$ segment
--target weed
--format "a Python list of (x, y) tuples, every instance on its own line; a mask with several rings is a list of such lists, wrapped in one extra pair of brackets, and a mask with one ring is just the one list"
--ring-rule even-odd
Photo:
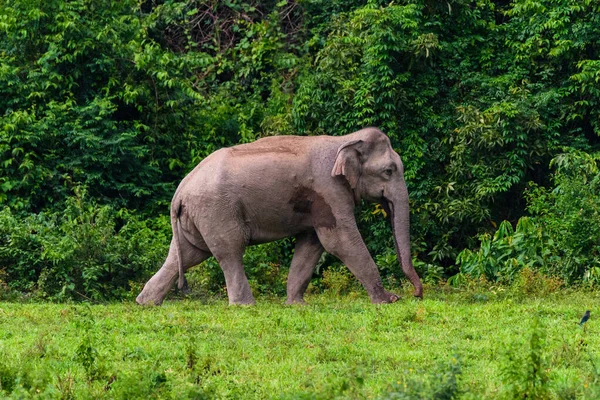
[(28, 355), (32, 357), (40, 358), (44, 357), (47, 351), (48, 341), (48, 335), (45, 331), (44, 333), (40, 334), (31, 349), (29, 350)]
[(70, 400), (75, 398), (73, 390), (74, 382), (74, 376), (70, 370), (63, 375), (58, 374), (56, 377), (56, 387), (59, 391), (61, 400)]
[(529, 337), (529, 345), (528, 351), (523, 351), (519, 346), (514, 344), (510, 346), (506, 354), (506, 361), (502, 366), (502, 377), (507, 389), (507, 393), (511, 399), (545, 399), (550, 397), (549, 386), (548, 388), (549, 378), (548, 373), (549, 365), (544, 352), (546, 331), (536, 315), (533, 320), (532, 326)]
[(9, 393), (12, 391), (16, 384), (17, 379), (18, 375), (17, 371), (7, 364), (1, 361), (0, 362), (0, 393), (4, 392)]
[(80, 343), (75, 352), (75, 359), (83, 366), (88, 381), (92, 381), (101, 378), (102, 374), (102, 369), (99, 362), (99, 354), (96, 348), (96, 335), (94, 330), (95, 322), (91, 309), (87, 304), (83, 309), (78, 310), (79, 316), (77, 323), (82, 331)]
[(450, 400), (456, 398), (460, 393), (458, 385), (458, 378), (461, 373), (461, 367), (459, 358), (455, 356), (448, 363), (438, 365), (433, 372), (419, 371), (409, 370), (405, 371), (401, 379), (395, 383), (393, 383), (390, 391), (380, 398), (380, 400), (418, 400), (423, 399)]
[(111, 389), (112, 385), (117, 379), (117, 375), (114, 374), (110, 376), (105, 386), (104, 385), (104, 390), (105, 392)]
[(196, 350), (193, 344), (190, 339), (186, 347), (186, 360), (187, 358), (186, 368), (190, 370), (194, 370), (195, 367), (197, 362), (198, 358), (196, 351)]
[(526, 267), (519, 272), (511, 287), (511, 293), (524, 296), (541, 296), (550, 294), (555, 292), (565, 285), (564, 284), (563, 280), (558, 277), (552, 276), (548, 276), (539, 272)]
[(346, 267), (336, 268), (330, 267), (323, 272), (322, 279), (322, 283), (325, 288), (332, 294), (336, 295), (347, 294), (352, 288), (355, 282), (354, 278), (351, 274)]

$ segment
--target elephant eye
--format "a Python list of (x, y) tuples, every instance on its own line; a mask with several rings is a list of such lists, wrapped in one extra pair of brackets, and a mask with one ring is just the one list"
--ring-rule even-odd
[(390, 176), (393, 174), (393, 170), (390, 168), (389, 168), (385, 170), (384, 173), (386, 175), (389, 177)]

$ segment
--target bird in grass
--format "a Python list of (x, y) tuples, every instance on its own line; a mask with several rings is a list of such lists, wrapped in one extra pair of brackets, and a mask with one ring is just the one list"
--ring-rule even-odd
[(579, 324), (581, 326), (587, 322), (589, 320), (590, 316), (590, 310), (587, 310), (583, 316)]

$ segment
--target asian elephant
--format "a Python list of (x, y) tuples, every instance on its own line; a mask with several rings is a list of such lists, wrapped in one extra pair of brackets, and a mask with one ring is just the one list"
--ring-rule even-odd
[(177, 279), (179, 288), (187, 286), (183, 272), (213, 255), (223, 270), (230, 304), (251, 304), (255, 302), (242, 262), (246, 246), (268, 242), (291, 236), (296, 237), (295, 249), (287, 281), (287, 303), (301, 303), (317, 262), (324, 250), (338, 257), (363, 285), (373, 303), (391, 303), (399, 297), (384, 290), (379, 272), (357, 228), (353, 209), (363, 200), (380, 203), (389, 215), (394, 234), (396, 251), (404, 273), (415, 288), (414, 295), (422, 298), (422, 285), (412, 263), (410, 250), (408, 194), (403, 174), (403, 165), (399, 156), (392, 148), (389, 138), (377, 128), (366, 128), (345, 136), (279, 136), (263, 138), (251, 143), (218, 150), (206, 158), (184, 178), (173, 196), (170, 213), (173, 235), (168, 257), (160, 270), (148, 281), (136, 300), (140, 304), (160, 304)]

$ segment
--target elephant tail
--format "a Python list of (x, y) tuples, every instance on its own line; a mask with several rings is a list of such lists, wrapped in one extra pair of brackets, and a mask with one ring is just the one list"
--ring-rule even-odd
[(179, 239), (181, 231), (180, 222), (180, 217), (183, 210), (180, 198), (179, 200), (176, 195), (172, 203), (171, 211), (170, 215), (171, 219), (172, 230), (173, 236), (173, 243), (175, 247), (175, 250), (179, 275), (178, 278), (178, 289), (183, 290), (187, 286), (186, 283), (184, 273), (181, 253)]

